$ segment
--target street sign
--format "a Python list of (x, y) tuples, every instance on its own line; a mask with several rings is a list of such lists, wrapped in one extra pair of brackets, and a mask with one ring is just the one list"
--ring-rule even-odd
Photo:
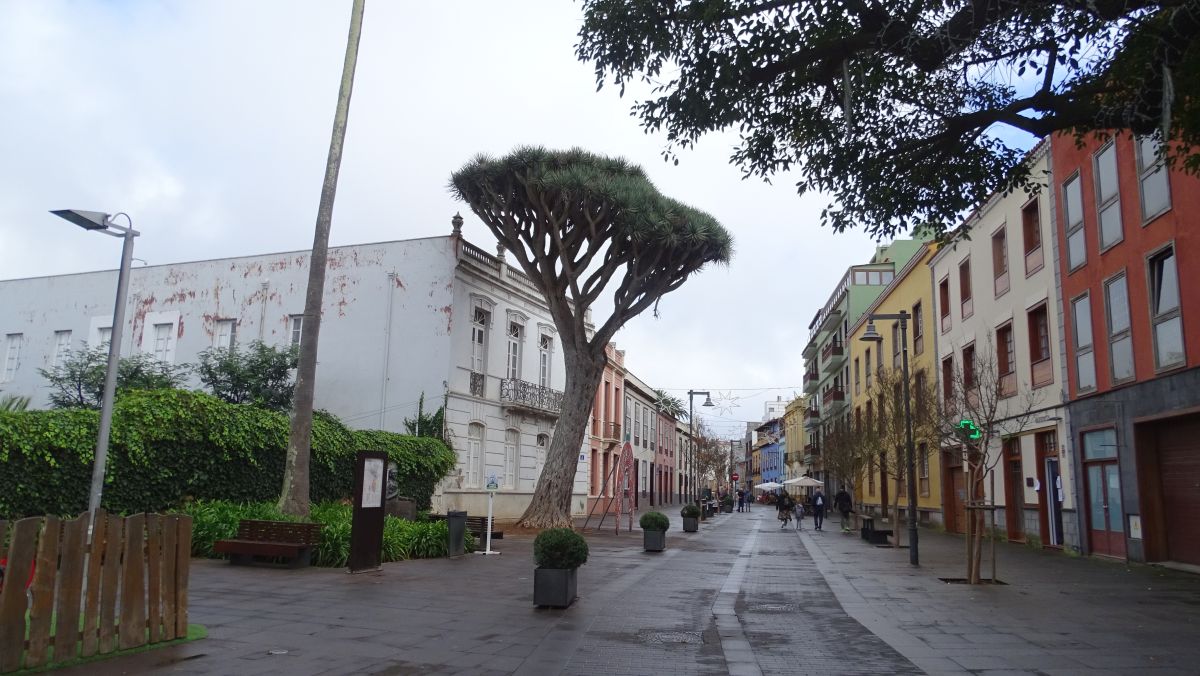
[(968, 419), (964, 419), (959, 422), (958, 427), (960, 431), (959, 433), (968, 439), (973, 440), (979, 440), (982, 436), (982, 432), (977, 426), (974, 421)]
[(738, 473), (734, 473), (731, 475), (731, 479), (733, 482), (737, 482), (740, 478), (739, 474)]
[(498, 490), (499, 486), (496, 475), (492, 474), (493, 475), (489, 475), (488, 480), (486, 486), (486, 490), (491, 491)]

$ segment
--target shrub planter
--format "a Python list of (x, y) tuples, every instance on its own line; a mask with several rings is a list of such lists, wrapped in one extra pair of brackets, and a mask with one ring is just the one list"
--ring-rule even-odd
[(661, 552), (665, 550), (666, 541), (665, 536), (665, 531), (643, 530), (644, 540), (644, 550), (650, 552)]
[(683, 528), (684, 532), (698, 532), (699, 519), (696, 517), (683, 517)]
[(588, 547), (584, 538), (570, 528), (553, 528), (541, 532), (534, 540), (534, 558), (537, 565), (535, 572), (534, 604), (541, 607), (565, 608), (570, 606), (576, 598), (577, 584), (577, 568), (587, 562)]
[(562, 569), (539, 567), (535, 569), (534, 604), (541, 607), (565, 608), (571, 606), (577, 595), (577, 568)]

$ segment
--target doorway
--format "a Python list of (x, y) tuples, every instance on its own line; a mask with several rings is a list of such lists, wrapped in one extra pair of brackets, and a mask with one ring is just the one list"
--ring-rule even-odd
[(1116, 433), (1115, 429), (1110, 428), (1083, 433), (1082, 439), (1086, 484), (1088, 535), (1091, 552), (1100, 555), (1124, 558), (1126, 554), (1123, 505)]
[(1003, 445), (1004, 457), (1004, 479), (1006, 492), (1005, 499), (1005, 513), (1008, 539), (1012, 541), (1023, 542), (1025, 538), (1024, 531), (1024, 480), (1021, 450), (1021, 441), (1019, 437), (1014, 437), (1005, 440)]

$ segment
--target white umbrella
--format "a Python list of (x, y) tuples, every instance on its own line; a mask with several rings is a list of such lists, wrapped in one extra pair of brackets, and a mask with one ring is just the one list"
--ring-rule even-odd
[(797, 478), (784, 481), (784, 485), (790, 486), (813, 487), (823, 487), (823, 483), (820, 481), (808, 476), (803, 476)]
[(773, 490), (778, 489), (783, 487), (783, 485), (772, 481), (768, 481), (754, 486), (755, 489), (766, 490)]

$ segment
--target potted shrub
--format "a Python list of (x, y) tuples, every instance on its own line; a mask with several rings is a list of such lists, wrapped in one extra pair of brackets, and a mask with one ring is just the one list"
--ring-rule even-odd
[(693, 504), (687, 504), (681, 510), (681, 515), (683, 518), (683, 528), (684, 532), (697, 532), (699, 519), (701, 512), (699, 508)]
[(733, 513), (734, 500), (732, 496), (728, 494), (724, 496), (722, 501), (723, 511), (726, 513)]
[(576, 598), (577, 584), (577, 568), (586, 562), (588, 554), (588, 547), (584, 538), (570, 528), (554, 528), (543, 531), (535, 538), (533, 551), (536, 564), (534, 598), (535, 605), (562, 608), (570, 606)]
[(650, 552), (660, 552), (665, 550), (665, 533), (669, 527), (669, 519), (665, 514), (655, 511), (651, 511), (642, 515), (639, 521), (644, 537), (644, 550)]

